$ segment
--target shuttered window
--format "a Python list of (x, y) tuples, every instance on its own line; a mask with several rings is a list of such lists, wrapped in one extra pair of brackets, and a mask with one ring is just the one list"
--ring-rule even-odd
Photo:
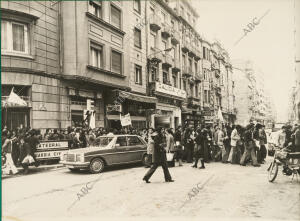
[(141, 42), (141, 30), (140, 30), (136, 28), (134, 30), (134, 43), (135, 47), (141, 48), (142, 47)]
[(122, 74), (122, 54), (116, 51), (112, 50), (111, 55), (111, 68), (112, 72), (119, 73), (117, 74)]
[(111, 24), (119, 28), (120, 30), (121, 28), (121, 11), (117, 8), (115, 6), (111, 5)]

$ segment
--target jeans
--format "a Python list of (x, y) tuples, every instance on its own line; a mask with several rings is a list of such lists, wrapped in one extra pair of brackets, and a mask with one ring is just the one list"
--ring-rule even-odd
[(156, 163), (153, 163), (153, 164), (144, 177), (144, 179), (149, 180), (159, 166), (162, 166), (164, 174), (165, 181), (173, 180), (172, 179), (168, 169), (167, 162), (165, 161), (160, 164)]

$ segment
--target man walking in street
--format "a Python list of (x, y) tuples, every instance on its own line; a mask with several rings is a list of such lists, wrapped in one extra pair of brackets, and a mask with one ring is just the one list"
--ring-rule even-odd
[(245, 162), (247, 158), (251, 157), (252, 162), (253, 166), (257, 167), (260, 166), (257, 161), (257, 159), (255, 153), (255, 145), (253, 137), (254, 124), (249, 124), (246, 128), (246, 130), (244, 134), (244, 142), (245, 149), (242, 157), (240, 163), (242, 166), (246, 166)]
[(165, 182), (175, 182), (172, 179), (168, 169), (166, 158), (166, 154), (165, 150), (166, 142), (165, 138), (163, 134), (163, 128), (161, 127), (160, 126), (157, 130), (157, 134), (154, 138), (154, 145), (153, 160), (153, 164), (149, 170), (146, 174), (143, 179), (146, 183), (150, 183), (149, 179), (150, 179), (153, 174), (159, 166), (162, 166), (164, 174), (165, 180)]

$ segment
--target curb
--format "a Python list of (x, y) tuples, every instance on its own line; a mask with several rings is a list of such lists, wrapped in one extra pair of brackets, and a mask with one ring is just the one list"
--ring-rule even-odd
[[(53, 170), (61, 168), (65, 167), (64, 166), (63, 164), (56, 164), (52, 165), (43, 165), (38, 167), (32, 166), (29, 167), (30, 172), (31, 171), (38, 172), (42, 171), (42, 172), (44, 171)], [(22, 172), (23, 168), (21, 167), (17, 167), (18, 171), (18, 173), (14, 175), (2, 175), (2, 179), (12, 178), (14, 177), (18, 177), (23, 175)], [(25, 176), (35, 174), (37, 173), (35, 173), (30, 173)]]

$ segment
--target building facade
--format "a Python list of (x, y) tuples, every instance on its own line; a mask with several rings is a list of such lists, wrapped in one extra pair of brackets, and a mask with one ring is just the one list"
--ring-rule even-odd
[[(117, 1), (23, 1), (17, 2), (1, 1), (1, 9), (3, 17), (1, 34), (3, 43), (1, 48), (2, 68), (2, 123), (11, 129), (21, 125), (38, 129), (75, 127), (82, 126), (87, 116), (93, 116), (95, 127), (121, 128), (120, 115), (130, 114), (133, 128), (141, 128), (161, 126), (175, 128), (181, 125), (196, 127), (203, 123), (215, 124), (218, 108), (222, 109), (226, 122), (234, 123), (234, 102), (232, 74), (229, 56), (219, 43), (211, 43), (201, 37), (195, 26), (199, 16), (190, 1), (168, 1), (164, 0), (148, 1)], [(12, 89), (27, 102), (27, 106), (18, 107), (9, 105), (5, 102)]]
[(234, 75), (235, 103), (236, 107), (238, 107), (236, 111), (236, 124), (247, 125), (250, 121), (254, 121), (263, 124), (269, 124), (275, 123), (276, 118), (276, 114), (274, 108), (274, 104), (268, 94), (265, 90), (263, 76), (254, 66), (253, 62), (249, 61), (234, 61), (233, 64)]
[[(1, 1), (1, 71), (2, 85), (1, 89), (2, 95), (2, 125), (6, 126), (10, 129), (16, 128), (21, 126), (26, 127), (40, 128), (42, 129), (46, 127), (57, 128), (61, 126), (61, 120), (62, 103), (67, 102), (63, 93), (60, 78), (60, 52), (59, 37), (60, 31), (58, 17), (59, 11), (58, 5), (54, 5), (49, 1), (17, 1), (13, 2), (9, 1)], [(27, 106), (21, 106), (9, 105), (6, 101), (12, 90), (26, 101)]]

